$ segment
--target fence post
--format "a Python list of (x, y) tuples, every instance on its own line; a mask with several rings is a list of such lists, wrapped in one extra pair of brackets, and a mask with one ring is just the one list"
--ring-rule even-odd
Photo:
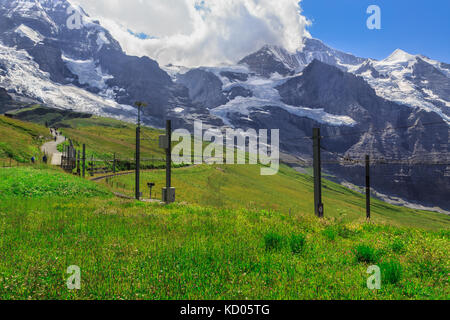
[(322, 195), (321, 172), (321, 152), (320, 147), (321, 145), (320, 128), (313, 128), (313, 153), (314, 175), (314, 198), (315, 212), (316, 216), (322, 218), (324, 215), (324, 207), (322, 201)]
[(80, 176), (81, 176), (80, 160), (81, 157), (80, 150), (78, 150), (77, 155), (77, 175)]
[(370, 177), (370, 157), (371, 156), (367, 155), (365, 160), (366, 172), (366, 216), (367, 220), (370, 220), (371, 218), (371, 196)]
[(91, 166), (90, 175), (93, 176), (94, 176), (94, 158), (92, 154), (91, 157), (91, 164), (90, 168)]
[(82, 151), (82, 157), (83, 155), (82, 162), (82, 177), (85, 178), (86, 164), (86, 146), (87, 145), (83, 144)]
[(113, 173), (116, 174), (116, 153), (114, 153), (113, 164)]

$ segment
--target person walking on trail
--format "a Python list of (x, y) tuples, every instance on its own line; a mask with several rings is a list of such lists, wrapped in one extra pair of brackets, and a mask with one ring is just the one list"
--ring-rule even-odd
[(46, 154), (44, 154), (43, 159), (44, 164), (47, 164), (48, 159)]
[(35, 158), (33, 155), (31, 159), (32, 164), (35, 164)]

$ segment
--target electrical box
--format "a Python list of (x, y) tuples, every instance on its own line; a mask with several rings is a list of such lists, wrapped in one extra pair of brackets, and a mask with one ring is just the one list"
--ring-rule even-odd
[(170, 188), (168, 191), (167, 188), (163, 188), (162, 191), (162, 201), (166, 203), (171, 203), (175, 202), (175, 188)]
[(318, 206), (318, 211), (319, 217), (323, 217), (324, 215), (324, 204), (322, 203), (321, 202)]
[(169, 147), (168, 137), (166, 135), (163, 135), (159, 136), (159, 147), (163, 149), (168, 149)]

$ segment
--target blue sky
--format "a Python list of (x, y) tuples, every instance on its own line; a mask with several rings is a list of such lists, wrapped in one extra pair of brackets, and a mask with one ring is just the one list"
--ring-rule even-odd
[[(445, 62), (450, 64), (450, 0), (312, 0), (302, 0), (301, 5), (303, 12), (302, 14), (314, 23), (309, 29), (312, 36), (321, 40), (332, 47), (364, 57), (383, 59), (398, 48), (413, 54), (423, 54), (431, 58)], [(366, 12), (369, 5), (378, 5), (381, 9), (381, 30), (369, 30), (366, 26), (366, 22), (369, 16)]]

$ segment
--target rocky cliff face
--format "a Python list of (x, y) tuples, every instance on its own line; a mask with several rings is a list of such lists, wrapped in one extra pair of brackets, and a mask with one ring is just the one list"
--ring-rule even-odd
[(200, 105), (205, 108), (214, 108), (229, 102), (222, 89), (223, 85), (222, 81), (217, 76), (210, 72), (200, 69), (193, 69), (184, 74), (178, 76), (177, 83), (185, 86), (189, 91), (189, 95), (192, 101)]
[(12, 98), (11, 97), (4, 88), (0, 88), (0, 102), (5, 102), (12, 101)]
[(0, 87), (0, 114), (3, 114), (15, 109), (20, 108), (23, 104), (19, 102), (14, 100), (12, 96), (3, 88)]

